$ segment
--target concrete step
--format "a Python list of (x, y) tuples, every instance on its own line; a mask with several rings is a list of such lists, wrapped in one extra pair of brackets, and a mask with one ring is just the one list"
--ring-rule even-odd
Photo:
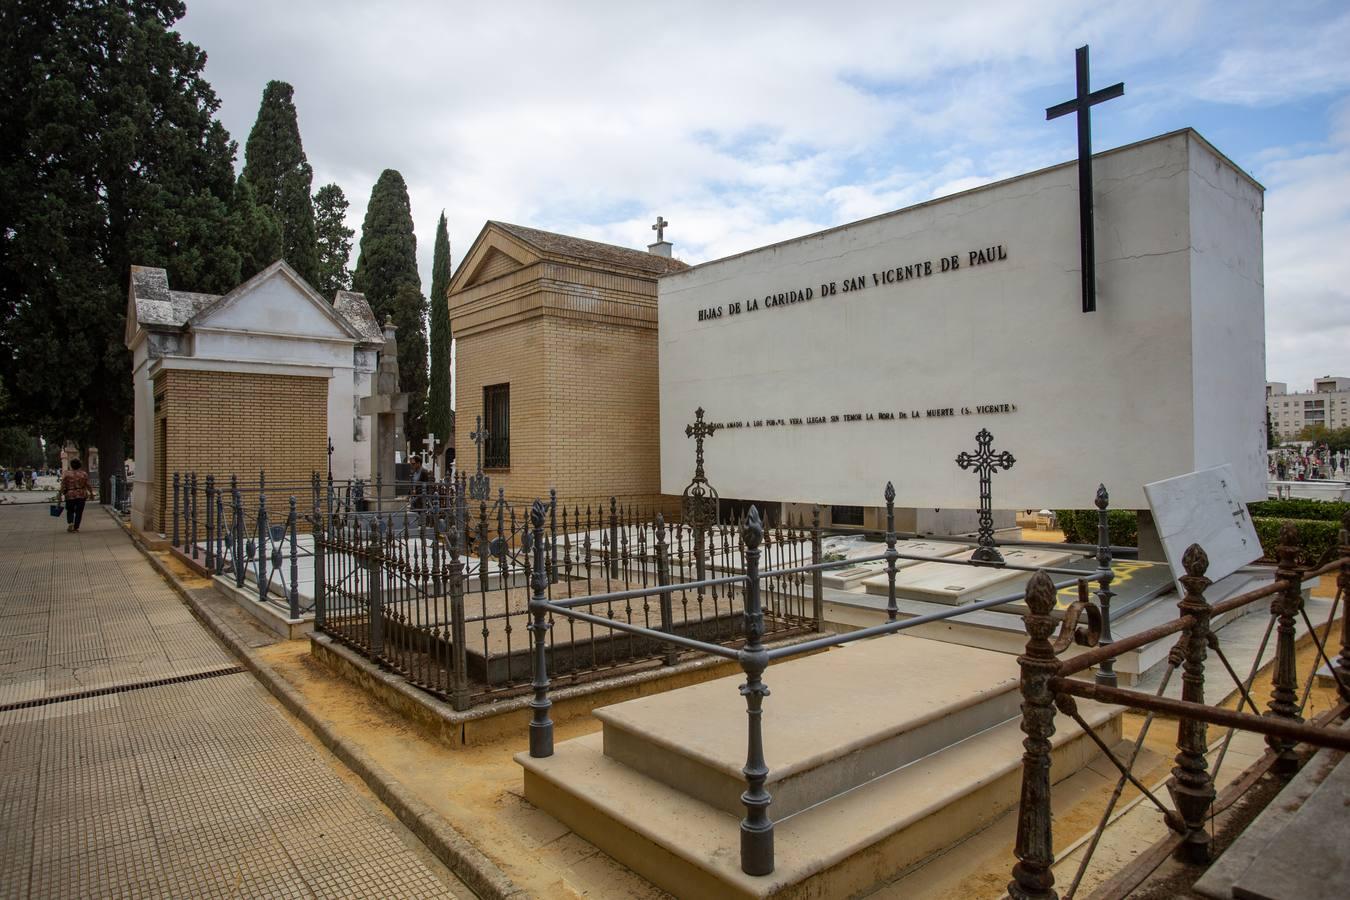
[[(739, 868), (739, 812), (718, 808), (605, 755), (605, 736), (596, 734), (560, 743), (551, 758), (515, 757), (525, 770), (525, 797), (617, 860), (677, 896), (758, 897), (851, 896), (881, 883), (974, 833), (1017, 804), (1020, 793), (1022, 738), (1020, 719), (1014, 718), (883, 774), (864, 785), (787, 817), (781, 815), (776, 798), (770, 813), (775, 820), (776, 868), (769, 876), (747, 876)], [(1060, 781), (1087, 765), (1097, 756), (1096, 746), (1072, 721), (1060, 715), (1053, 741), (1052, 779)], [(1085, 719), (1109, 746), (1120, 738), (1120, 712), (1093, 704), (1079, 703)], [(766, 746), (773, 765), (774, 746)]]
[[(864, 642), (768, 669), (764, 678), (773, 694), (765, 702), (763, 733), (771, 770), (766, 787), (773, 794), (775, 814), (787, 817), (1019, 715), (1018, 668), (1013, 657), (976, 649), (906, 637), (894, 637)], [(746, 707), (738, 689), (743, 677), (736, 676), (603, 708), (593, 714), (604, 723), (604, 753), (611, 758), (725, 812), (740, 814), (746, 739)]]

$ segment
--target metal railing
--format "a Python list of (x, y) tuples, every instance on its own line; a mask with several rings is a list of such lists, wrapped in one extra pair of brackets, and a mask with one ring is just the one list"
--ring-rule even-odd
[[(1350, 700), (1350, 618), (1342, 614), (1350, 589), (1350, 517), (1346, 516), (1339, 536), (1339, 558), (1322, 566), (1299, 566), (1296, 527), (1288, 522), (1281, 531), (1275, 580), (1270, 584), (1211, 605), (1203, 595), (1210, 586), (1207, 553), (1196, 543), (1185, 551), (1179, 618), (1066, 660), (1057, 658), (1067, 645), (1062, 637), (1054, 641), (1053, 592), (1046, 578), (1034, 576), (1028, 590), (1026, 624), (1029, 639), (1019, 660), (1025, 737), (1015, 865), (1008, 891), (1013, 898), (1055, 898), (1051, 794), (1051, 742), (1057, 712), (1069, 717), (1095, 742), (1120, 775), (1064, 896), (1075, 896), (1127, 783), (1159, 810), (1172, 836), (1161, 845), (1191, 863), (1206, 863), (1212, 854), (1208, 822), (1217, 812), (1215, 783), (1236, 730), (1266, 735), (1267, 758), (1257, 763), (1286, 778), (1300, 767), (1299, 744), (1350, 751), (1350, 735), (1334, 721), (1345, 716)], [(1113, 654), (1136, 650), (1178, 634), (1158, 690), (1154, 694), (1084, 681), (1074, 677)], [(1212, 622), (1219, 617), (1268, 598), (1270, 606), (1265, 634), (1246, 677), (1239, 677)], [(1168, 807), (1133, 771), (1150, 728), (1158, 715), (1177, 719), (1176, 763), (1168, 783), (1173, 803)], [(1077, 708), (1076, 698), (1142, 710), (1147, 714), (1126, 760), (1096, 737)], [(1324, 665), (1334, 681), (1341, 706), (1316, 725), (1303, 720), (1318, 664)], [(1303, 592), (1307, 580), (1336, 572), (1337, 590), (1320, 633), (1306, 610)], [(1237, 698), (1236, 709), (1205, 703), (1206, 663), (1211, 653), (1219, 660)], [(1301, 685), (1298, 672), (1296, 637), (1300, 621), (1306, 628), (1318, 658)], [(1276, 642), (1265, 709), (1258, 704), (1254, 688), (1272, 632)], [(1207, 728), (1211, 725), (1228, 729), (1212, 768)], [(1340, 657), (1333, 662), (1327, 648), (1338, 611), (1342, 612)], [(1163, 696), (1176, 670), (1182, 670), (1181, 699)], [(1225, 809), (1250, 783), (1243, 779), (1225, 799)]]
[[(568, 504), (552, 496), (544, 507), (545, 522), (536, 534), (519, 505), (499, 490), (494, 500), (469, 500), (465, 477), (439, 483), (399, 511), (363, 512), (352, 505), (326, 502), (313, 515), (315, 628), (405, 677), (409, 682), (464, 709), (476, 703), (528, 691), (533, 675), (529, 636), (531, 587), (536, 572), (543, 573), (545, 597), (562, 605), (587, 596), (594, 620), (569, 615), (546, 643), (550, 670), (563, 681), (576, 682), (637, 667), (677, 664), (679, 648), (618, 629), (628, 625), (721, 647), (744, 639), (740, 580), (730, 575), (692, 584), (696, 576), (744, 571), (740, 529), (719, 524), (700, 530), (682, 523), (667, 524), (662, 514), (611, 498), (603, 506)], [(818, 630), (823, 611), (820, 584), (800, 566), (820, 558), (819, 516), (809, 526), (795, 520), (766, 531), (763, 550), (783, 570), (766, 584), (768, 631), (777, 635)]]
[[(822, 562), (818, 552), (808, 564), (763, 568), (767, 533), (757, 509), (752, 506), (740, 529), (745, 562), (744, 571), (696, 581), (558, 601), (550, 598), (547, 578), (540, 570), (543, 550), (536, 543), (530, 630), (534, 641), (532, 717), (529, 727), (529, 755), (541, 759), (553, 755), (548, 637), (559, 617), (607, 628), (684, 650), (693, 650), (739, 662), (746, 679), (740, 689), (748, 710), (746, 790), (741, 797), (747, 813), (741, 824), (741, 868), (747, 875), (767, 875), (774, 871), (774, 825), (769, 815), (771, 797), (765, 787), (769, 772), (765, 759), (762, 731), (763, 701), (769, 693), (762, 676), (769, 663), (869, 638), (898, 633), (918, 626), (1003, 606), (1026, 598), (1023, 590), (900, 620), (895, 584), (899, 560), (907, 559), (957, 566), (1034, 571), (1055, 590), (1077, 586), (1078, 597), (1063, 613), (1064, 628), (1087, 645), (1099, 641), (1103, 619), (1101, 606), (1089, 599), (1089, 579), (1095, 580), (1109, 610), (1111, 571), (1110, 547), (1105, 525), (1107, 498), (1104, 488), (1097, 494), (1103, 523), (1098, 558), (1102, 568), (1093, 573), (1064, 568), (1037, 569), (1005, 562), (936, 558), (897, 551), (898, 536), (894, 528), (895, 490), (889, 483), (884, 491), (887, 520), (886, 551), (870, 556)], [(765, 584), (781, 578), (808, 577), (817, 585), (823, 572), (875, 561), (884, 561), (888, 587), (885, 624), (767, 649)], [(740, 590), (745, 637), (743, 646), (734, 648), (596, 615), (592, 608), (622, 599), (664, 595), (668, 592), (715, 588)], [(530, 515), (536, 535), (543, 533), (547, 505), (536, 500)], [(1115, 678), (1108, 668), (1103, 677)], [(1061, 577), (1057, 582), (1050, 579), (1052, 573)]]

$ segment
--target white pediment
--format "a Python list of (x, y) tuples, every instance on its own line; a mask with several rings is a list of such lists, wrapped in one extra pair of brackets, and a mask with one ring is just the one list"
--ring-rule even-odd
[(331, 305), (311, 289), (287, 266), (278, 262), (195, 316), (189, 324), (192, 328), (334, 340), (351, 341), (360, 337), (333, 309)]

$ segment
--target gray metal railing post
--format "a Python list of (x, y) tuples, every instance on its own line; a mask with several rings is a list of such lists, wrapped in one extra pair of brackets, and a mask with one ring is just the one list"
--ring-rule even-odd
[(897, 574), (896, 537), (894, 518), (894, 504), (896, 493), (892, 482), (888, 481), (884, 494), (886, 513), (886, 530), (885, 539), (886, 543), (888, 592), (887, 613), (888, 621), (893, 622), (898, 618), (898, 607), (895, 586)]
[(214, 478), (213, 474), (207, 474), (205, 481), (205, 542), (204, 565), (208, 572), (212, 572), (214, 568), (213, 523), (213, 510), (215, 489), (214, 484)]
[(467, 501), (461, 490), (457, 489), (453, 499), (453, 511), (449, 530), (450, 554), (448, 581), (451, 612), (452, 674), (451, 702), (456, 710), (469, 709), (470, 701), (467, 667), (467, 635), (464, 596), (464, 565), (461, 561), (461, 554), (467, 555), (467, 534), (466, 529)]
[[(1098, 510), (1098, 546), (1097, 557), (1098, 569), (1096, 576), (1098, 587), (1096, 593), (1102, 621), (1100, 632), (1099, 645), (1109, 645), (1112, 641), (1110, 604), (1115, 595), (1110, 586), (1114, 579), (1109, 528), (1109, 495), (1104, 485), (1100, 483), (1095, 499), (1095, 504)], [(1111, 687), (1117, 686), (1118, 680), (1114, 667), (1115, 659), (1107, 659), (1102, 662), (1095, 674), (1096, 683)]]
[(197, 538), (198, 506), (198, 479), (197, 474), (194, 470), (190, 475), (190, 513), (189, 525), (191, 549), (191, 556), (194, 561), (199, 558), (199, 550)]
[[(1177, 810), (1186, 826), (1186, 835), (1177, 853), (1190, 863), (1205, 863), (1211, 859), (1211, 838), (1205, 827), (1216, 793), (1207, 763), (1207, 725), (1203, 721), (1183, 716), (1179, 720), (1172, 793)], [(1198, 544), (1192, 544), (1183, 555), (1183, 565), (1187, 574), (1180, 579), (1186, 594), (1177, 604), (1181, 615), (1193, 617), (1195, 624), (1185, 631), (1180, 646), (1184, 655), (1181, 700), (1203, 705), (1205, 701), (1204, 682), (1204, 665), (1210, 633), (1211, 608), (1203, 593), (1213, 583), (1205, 575), (1209, 562), (1206, 554)]]
[[(656, 556), (657, 584), (661, 586), (670, 584), (667, 536), (663, 515), (658, 512), (655, 519), (656, 532), (654, 550)], [(666, 591), (659, 594), (660, 629), (667, 633), (674, 633), (673, 612), (673, 600), (671, 592)], [(666, 644), (663, 656), (663, 665), (674, 666), (678, 659), (678, 652), (674, 644)]]
[(611, 495), (610, 500), (609, 525), (609, 570), (611, 579), (617, 581), (619, 574), (618, 539), (618, 522), (616, 498)]
[(547, 633), (551, 626), (547, 619), (547, 575), (545, 569), (543, 539), (544, 507), (541, 501), (536, 499), (531, 510), (533, 533), (533, 553), (532, 594), (529, 605), (532, 623), (528, 626), (532, 634), (534, 647), (531, 709), (532, 716), (529, 728), (529, 753), (532, 758), (552, 757), (554, 751), (553, 728), (550, 712), (552, 703), (549, 697), (549, 681), (547, 665)]
[[(812, 613), (816, 631), (821, 631), (824, 626), (823, 599), (823, 573), (817, 569), (812, 571)], [(819, 565), (823, 559), (821, 516), (821, 508), (820, 504), (814, 504), (812, 509), (811, 548), (812, 556), (811, 560), (813, 565)]]
[(289, 498), (289, 514), (288, 519), (290, 566), (290, 581), (288, 593), (289, 611), (291, 620), (300, 618), (298, 583), (297, 510), (297, 498), (292, 494)]
[(267, 588), (270, 577), (268, 573), (267, 547), (270, 535), (266, 507), (263, 476), (260, 472), (259, 485), (257, 524), (255, 537), (256, 541), (257, 565), (256, 577), (259, 602), (266, 602), (267, 596)]
[[(1296, 526), (1291, 522), (1286, 522), (1279, 533), (1277, 579), (1288, 582), (1288, 587), (1272, 598), (1271, 614), (1277, 617), (1276, 655), (1272, 673), (1272, 695), (1268, 705), (1268, 715), (1296, 722), (1304, 721), (1299, 712), (1296, 654), (1296, 620), (1303, 607), (1302, 574), (1298, 566), (1298, 536)], [(1269, 735), (1266, 740), (1268, 746), (1277, 756), (1273, 769), (1276, 773), (1286, 777), (1298, 772), (1299, 760), (1294, 750), (1296, 741)]]
[(557, 493), (555, 488), (550, 488), (549, 517), (550, 521), (549, 530), (549, 566), (550, 584), (558, 583), (557, 564)]
[(768, 813), (772, 798), (765, 785), (769, 771), (764, 757), (762, 727), (762, 702), (769, 692), (761, 677), (768, 664), (768, 655), (762, 643), (764, 627), (760, 593), (759, 569), (763, 528), (757, 507), (752, 504), (742, 530), (746, 561), (745, 618), (746, 644), (738, 653), (738, 660), (747, 678), (740, 690), (746, 700), (748, 721), (746, 764), (742, 770), (748, 787), (741, 798), (747, 814), (741, 823), (741, 870), (751, 876), (769, 875), (774, 869), (774, 825)]
[(1023, 617), (1028, 637), (1024, 653), (1017, 658), (1021, 673), (1022, 717), (1021, 730), (1025, 732), (1021, 791), (1015, 847), (1016, 862), (1007, 891), (1012, 900), (1048, 900), (1057, 896), (1054, 890), (1051, 800), (1051, 737), (1054, 733), (1055, 693), (1050, 684), (1059, 667), (1050, 637), (1058, 624), (1051, 614), (1056, 604), (1054, 583), (1044, 571), (1038, 571), (1029, 580), (1025, 598), (1027, 610)]
[(223, 573), (224, 567), (224, 536), (226, 532), (224, 521), (224, 508), (223, 489), (217, 489), (215, 495), (215, 503), (216, 543), (214, 554), (214, 574), (219, 575)]
[(180, 472), (174, 471), (172, 481), (173, 493), (171, 546), (176, 547), (180, 545), (179, 515), (180, 511), (179, 507), (180, 499)]

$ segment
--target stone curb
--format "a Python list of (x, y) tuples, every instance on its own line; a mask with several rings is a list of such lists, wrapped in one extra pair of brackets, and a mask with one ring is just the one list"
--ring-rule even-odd
[(386, 806), (449, 868), (479, 897), (494, 900), (528, 897), (528, 893), (514, 884), (502, 870), (432, 809), (417, 798), (359, 747), (340, 736), (327, 721), (320, 718), (307, 706), (302, 696), (279, 676), (249, 647), (238, 640), (211, 610), (194, 596), (195, 591), (182, 585), (157, 557), (147, 551), (140, 540), (124, 526), (125, 531), (150, 564), (184, 600), (193, 612), (291, 713), (301, 720), (335, 756), (359, 776)]

